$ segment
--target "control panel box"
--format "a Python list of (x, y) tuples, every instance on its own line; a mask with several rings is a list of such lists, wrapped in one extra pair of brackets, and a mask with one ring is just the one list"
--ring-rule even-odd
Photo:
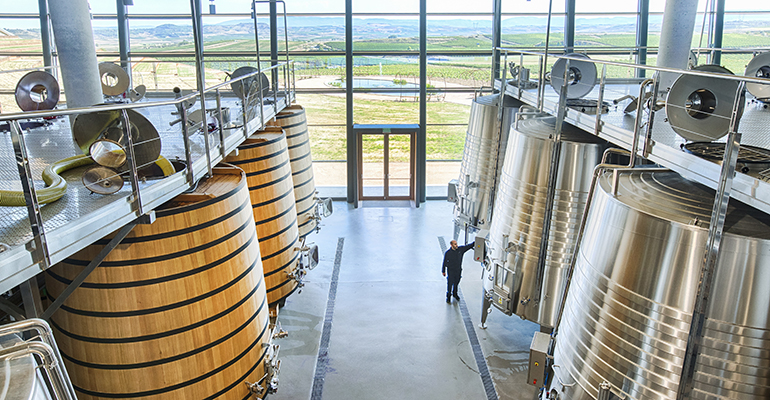
[(493, 305), (501, 311), (508, 315), (512, 315), (512, 311), (510, 305), (510, 300), (507, 295), (503, 295), (496, 291), (492, 291), (492, 301)]
[(485, 229), (480, 231), (475, 237), (474, 254), (474, 261), (480, 262), (484, 262), (486, 254), (486, 238), (489, 232), (489, 231)]
[(551, 337), (549, 334), (541, 332), (536, 332), (531, 343), (530, 350), (528, 374), (528, 384), (538, 387), (544, 387), (549, 347), (551, 342)]
[(458, 199), (458, 192), (459, 182), (457, 179), (453, 179), (448, 183), (447, 194), (447, 201), (453, 203), (457, 203)]

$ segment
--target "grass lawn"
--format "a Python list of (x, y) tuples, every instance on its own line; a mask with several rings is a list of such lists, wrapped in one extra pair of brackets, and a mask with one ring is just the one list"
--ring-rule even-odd
[[(345, 98), (341, 96), (318, 94), (299, 94), (297, 102), (306, 109), (311, 141), (311, 149), (314, 160), (344, 160), (346, 156), (346, 105)], [(440, 160), (451, 159), (461, 159), (470, 109), (470, 106), (446, 102), (430, 102), (427, 106), (427, 147), (428, 159)], [(419, 124), (418, 103), (387, 100), (375, 100), (354, 98), (354, 121), (361, 124), (382, 123), (405, 124)], [(378, 151), (381, 158), (382, 140), (368, 135), (364, 141), (364, 148), (367, 159), (376, 159)], [(405, 151), (391, 152), (391, 157), (408, 157)], [(406, 139), (401, 137), (392, 137), (391, 148), (398, 142)], [(462, 126), (436, 126), (430, 124), (462, 124)], [(311, 126), (313, 125), (343, 125), (341, 126)]]

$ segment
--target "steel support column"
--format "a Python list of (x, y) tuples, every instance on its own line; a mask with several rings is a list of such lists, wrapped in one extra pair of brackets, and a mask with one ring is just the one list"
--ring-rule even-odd
[[(277, 4), (275, 0), (271, 0), (269, 4), (270, 24), (270, 44), (271, 66), (277, 65), (278, 53), (278, 49)], [(278, 70), (274, 68), (271, 72), (272, 91), (277, 92), (278, 88)]]
[[(657, 66), (670, 68), (687, 69), (697, 10), (698, 0), (667, 0), (661, 28), (660, 41), (657, 62)], [(680, 75), (679, 73), (660, 73), (660, 90), (666, 92)]]
[(420, 83), (419, 128), (416, 139), (416, 184), (415, 205), (419, 208), (419, 204), (426, 201), (426, 136), (427, 112), (426, 108), (427, 102), (427, 4), (427, 0), (420, 0), (420, 26), (419, 30), (420, 36), (420, 57), (419, 61), (420, 77)]
[(119, 49), (121, 65), (128, 73), (130, 78), (132, 75), (129, 54), (130, 50), (129, 29), (127, 14), (127, 7), (124, 2), (124, 0), (116, 0), (117, 12), (118, 35)]
[(703, 338), (706, 316), (711, 296), (711, 290), (717, 270), (717, 263), (719, 259), (722, 239), (724, 234), (726, 214), (731, 194), (734, 175), (740, 148), (741, 135), (738, 131), (739, 120), (745, 101), (745, 82), (740, 82), (735, 98), (725, 150), (721, 166), (720, 178), (712, 210), (709, 226), (709, 232), (699, 279), (682, 369), (677, 396), (677, 400), (689, 399), (694, 385), (694, 378), (698, 355)]
[[(725, 0), (716, 0), (716, 13), (713, 30), (713, 40), (710, 47), (717, 49), (721, 49), (723, 44), (724, 16), (725, 14)], [(710, 62), (713, 64), (721, 65), (721, 50), (714, 50)]]
[[(60, 78), (63, 82), (67, 108), (87, 107), (104, 102), (93, 34), (89, 5), (87, 0), (69, 0), (67, 1), (49, 1), (49, 9), (58, 58), (58, 64), (61, 68), (62, 75)], [(70, 118), (71, 123), (75, 118)]]
[(347, 201), (354, 204), (357, 208), (358, 204), (356, 199), (358, 190), (357, 185), (357, 168), (356, 137), (353, 128), (353, 55), (352, 56), (353, 45), (352, 0), (346, 0), (345, 29), (345, 34), (346, 50), (345, 54), (346, 60), (346, 78), (345, 82), (346, 92), (346, 111), (347, 163)]
[(195, 51), (196, 74), (197, 88), (200, 98), (201, 109), (203, 112), (203, 133), (208, 171), (207, 176), (212, 176), (212, 169), (210, 153), (210, 147), (209, 136), (206, 124), (206, 102), (204, 90), (205, 90), (205, 70), (203, 50), (202, 6), (200, 0), (190, 0), (191, 9)]
[(37, 318), (43, 311), (42, 301), (37, 281), (37, 276), (35, 276), (26, 281), (19, 286), (21, 292), (26, 318)]
[[(494, 83), (500, 76), (500, 62), (501, 52), (495, 48), (501, 47), (502, 21), (501, 10), (502, 0), (493, 0), (493, 48), (492, 63), (491, 87), (495, 87)], [(503, 68), (507, 68), (507, 66), (503, 66)]]
[[(40, 27), (42, 47), (42, 50), (44, 66), (52, 66), (52, 51), (50, 33), (50, 21), (47, 0), (38, 0), (39, 11)], [(50, 72), (55, 74), (55, 70)]]
[[(638, 51), (636, 59), (636, 63), (639, 64), (646, 65), (647, 61), (648, 32), (649, 24), (649, 0), (638, 0), (637, 28), (636, 33), (636, 44), (638, 48)], [(636, 69), (636, 76), (640, 78), (644, 78), (646, 74), (645, 69)]]
[(565, 53), (570, 53), (574, 52), (575, 40), (575, 0), (565, 0), (565, 11), (564, 34), (564, 41)]

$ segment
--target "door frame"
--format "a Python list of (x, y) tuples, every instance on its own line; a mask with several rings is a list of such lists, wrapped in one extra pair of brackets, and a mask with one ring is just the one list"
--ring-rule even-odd
[[(355, 206), (357, 207), (358, 201), (365, 200), (409, 200), (414, 201), (416, 192), (416, 139), (419, 129), (419, 125), (415, 124), (393, 124), (371, 125), (362, 125), (356, 124), (354, 127), (356, 141), (355, 145), (357, 162), (355, 168), (357, 185)], [(408, 135), (410, 139), (409, 196), (389, 196), (389, 141), (390, 135)], [(363, 135), (383, 135), (384, 144), (383, 149), (383, 185), (383, 196), (364, 196), (363, 189)]]

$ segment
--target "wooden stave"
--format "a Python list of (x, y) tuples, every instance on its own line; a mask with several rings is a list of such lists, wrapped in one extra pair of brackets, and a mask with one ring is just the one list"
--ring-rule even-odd
[(299, 236), (293, 186), (291, 175), (291, 169), (285, 135), (280, 127), (268, 127), (263, 131), (258, 131), (243, 143), (239, 148), (238, 155), (229, 155), (226, 160), (237, 165), (246, 171), (250, 194), (260, 245), (269, 306), (273, 307), (284, 300), (298, 289), (298, 282), (289, 276), (296, 266), (299, 258)]
[(316, 190), (312, 165), (312, 158), (305, 109), (300, 105), (293, 105), (282, 110), (269, 125), (280, 126), (285, 130), (291, 159), (297, 206), (298, 221), (300, 236), (303, 239), (317, 227), (318, 222), (314, 217), (316, 204), (315, 195)]
[[(249, 209), (246, 181), (242, 171), (237, 170), (238, 183), (234, 189), (215, 199), (169, 210), (157, 211), (158, 219), (151, 225), (138, 225), (124, 242), (105, 261), (109, 266), (100, 266), (64, 304), (76, 310), (101, 301), (94, 301), (95, 294), (104, 299), (120, 299), (120, 303), (88, 310), (103, 317), (76, 314), (59, 310), (52, 319), (57, 340), (81, 399), (98, 398), (199, 398), (211, 393), (217, 398), (240, 399), (248, 394), (242, 380), (256, 381), (264, 375), (262, 344), (269, 342), (268, 321), (265, 288), (252, 214)], [(211, 253), (228, 255), (222, 264), (200, 262), (209, 268), (184, 277), (185, 266), (196, 265), (185, 255), (154, 263), (163, 266), (162, 274), (156, 274), (161, 266), (144, 263), (134, 266), (115, 266), (124, 255), (136, 253), (144, 260), (164, 254), (178, 255), (171, 242), (185, 242), (184, 247), (196, 248), (203, 243), (210, 246), (196, 252), (205, 262), (216, 257)], [(132, 296), (125, 296), (127, 287), (142, 294), (133, 296), (145, 303), (159, 299), (159, 307), (174, 307), (169, 310), (150, 312), (145, 316), (151, 323), (139, 324), (136, 316), (124, 316), (131, 307), (121, 306)], [(70, 260), (89, 261), (104, 244), (105, 240), (74, 255)], [(181, 316), (198, 316), (206, 312), (219, 317), (196, 327), (188, 330), (190, 320)], [(83, 267), (63, 264), (50, 270), (70, 279)], [(244, 227), (223, 243), (208, 240), (211, 233), (220, 234), (239, 225)], [(51, 276), (46, 276), (48, 288), (55, 298), (65, 286)], [(180, 222), (198, 221), (205, 228), (188, 232), (178, 229)], [(196, 301), (181, 306), (175, 295), (196, 291), (187, 297)], [(157, 242), (142, 242), (140, 238), (159, 236), (168, 235)], [(122, 278), (114, 282), (99, 282), (110, 277), (111, 273)], [(112, 323), (104, 323), (105, 314), (121, 315), (109, 319)], [(176, 294), (165, 287), (156, 285), (177, 285)], [(235, 172), (215, 168), (215, 175)], [(242, 242), (234, 252), (229, 245), (236, 241)], [(147, 283), (162, 280), (164, 276), (174, 278), (167, 282)], [(238, 209), (222, 220), (228, 209)], [(221, 290), (215, 294), (208, 295), (214, 286)], [(154, 307), (136, 307), (146, 312)], [(67, 335), (57, 321), (68, 328)], [(145, 334), (136, 336), (137, 328)], [(103, 342), (84, 341), (96, 338)], [(73, 354), (80, 362), (72, 362)], [(149, 249), (147, 243), (158, 245)], [(179, 321), (169, 317), (175, 314)], [(219, 393), (223, 387), (230, 390)]]

